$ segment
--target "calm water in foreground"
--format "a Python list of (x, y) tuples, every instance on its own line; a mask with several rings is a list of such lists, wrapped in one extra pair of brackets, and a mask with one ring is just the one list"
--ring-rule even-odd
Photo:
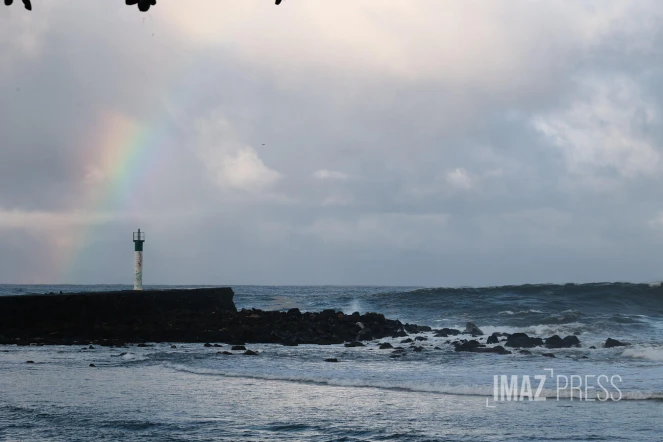
[[(379, 350), (374, 342), (365, 347), (248, 345), (261, 353), (257, 357), (217, 355), (218, 348), (205, 348), (201, 344), (155, 345), (151, 347), (106, 348), (0, 346), (0, 440), (35, 441), (121, 440), (188, 441), (218, 440), (359, 441), (515, 440), (519, 441), (610, 440), (660, 441), (663, 422), (663, 287), (644, 284), (590, 284), (582, 285), (538, 285), (469, 289), (434, 289), (383, 287), (235, 287), (237, 308), (287, 309), (295, 307), (312, 312), (331, 307), (348, 313), (378, 311), (391, 318), (422, 325), (463, 328), (467, 321), (474, 321), (485, 333), (521, 331), (541, 336), (578, 334), (583, 348), (558, 350), (532, 349), (532, 355), (505, 355), (456, 353), (445, 338), (428, 337), (421, 352), (408, 351), (404, 358), (390, 358), (391, 350)], [(539, 401), (494, 401), (494, 375), (518, 375), (519, 391), (525, 375), (531, 378), (533, 395), (540, 382), (534, 376), (546, 376)], [(0, 295), (118, 289), (130, 288), (121, 286), (0, 286)], [(593, 398), (604, 393), (595, 381), (600, 374), (613, 379), (602, 383), (615, 400), (599, 401), (578, 400), (577, 389), (572, 400), (564, 379), (577, 384)], [(600, 348), (607, 336), (632, 343), (629, 347)], [(335, 364), (322, 361), (332, 356), (340, 360)], [(541, 356), (543, 352), (554, 352), (555, 359)], [(397, 346), (402, 339), (383, 339)]]

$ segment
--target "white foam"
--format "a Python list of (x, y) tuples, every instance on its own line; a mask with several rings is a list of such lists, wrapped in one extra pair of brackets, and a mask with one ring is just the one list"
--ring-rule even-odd
[(623, 356), (654, 361), (663, 361), (663, 347), (657, 346), (637, 346), (639, 347), (625, 349), (622, 354)]
[[(225, 371), (219, 369), (197, 368), (176, 364), (164, 363), (165, 366), (178, 371), (202, 375), (208, 375), (235, 378), (243, 378), (263, 380), (308, 383), (341, 387), (374, 388), (392, 390), (403, 390), (417, 392), (492, 398), (494, 394), (493, 385), (452, 385), (435, 382), (395, 381), (368, 379), (363, 379), (355, 376), (346, 378), (329, 376), (329, 373), (311, 374), (304, 375), (294, 372), (290, 374), (283, 373), (277, 374), (254, 373)], [(621, 400), (640, 400), (663, 399), (663, 392), (641, 391), (621, 391)], [(571, 399), (571, 392), (567, 390), (543, 389), (539, 396), (551, 399)], [(589, 391), (589, 398), (596, 398), (596, 392)], [(615, 397), (620, 393), (613, 390), (609, 390)], [(577, 390), (574, 394), (574, 400), (578, 400)], [(605, 395), (602, 391), (598, 394)]]

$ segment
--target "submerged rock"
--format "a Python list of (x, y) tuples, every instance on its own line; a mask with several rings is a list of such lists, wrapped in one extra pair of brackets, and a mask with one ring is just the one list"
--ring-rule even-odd
[(93, 363), (92, 363), (88, 365), (90, 366), (88, 367), (95, 367), (97, 366)]
[(541, 353), (542, 356), (547, 357), (555, 358), (555, 355), (552, 353)]
[(336, 358), (328, 358), (324, 359), (325, 362), (329, 362), (334, 363), (338, 362), (338, 359)]
[(258, 355), (258, 353), (252, 350), (247, 350), (242, 354), (247, 355)]
[(347, 347), (362, 347), (365, 345), (361, 342), (357, 341), (352, 341), (354, 342), (345, 343), (344, 346)]
[(246, 350), (246, 347), (243, 345), (233, 345), (231, 348), (232, 351), (239, 351)]

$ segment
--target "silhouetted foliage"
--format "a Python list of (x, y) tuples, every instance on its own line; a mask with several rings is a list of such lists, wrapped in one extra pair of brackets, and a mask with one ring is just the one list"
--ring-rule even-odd
[[(156, 0), (125, 0), (126, 5), (132, 6), (136, 4), (141, 12), (147, 12), (150, 8), (150, 6), (156, 6)], [(24, 5), (27, 10), (32, 10), (31, 0), (22, 0)], [(13, 0), (4, 0), (5, 5), (9, 6), (13, 4)], [(278, 5), (283, 1), (281, 0), (275, 0), (275, 4)]]

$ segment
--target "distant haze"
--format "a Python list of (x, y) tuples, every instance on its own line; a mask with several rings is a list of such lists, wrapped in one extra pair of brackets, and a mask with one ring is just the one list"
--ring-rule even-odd
[(660, 1), (592, 1), (286, 0), (278, 7), (270, 0), (164, 0), (144, 14), (118, 0), (39, 0), (29, 13), (20, 5), (0, 6), (0, 283), (133, 283), (132, 230), (145, 230), (144, 284), (352, 284), (449, 286), (602, 281), (654, 281), (663, 279), (663, 14)]

